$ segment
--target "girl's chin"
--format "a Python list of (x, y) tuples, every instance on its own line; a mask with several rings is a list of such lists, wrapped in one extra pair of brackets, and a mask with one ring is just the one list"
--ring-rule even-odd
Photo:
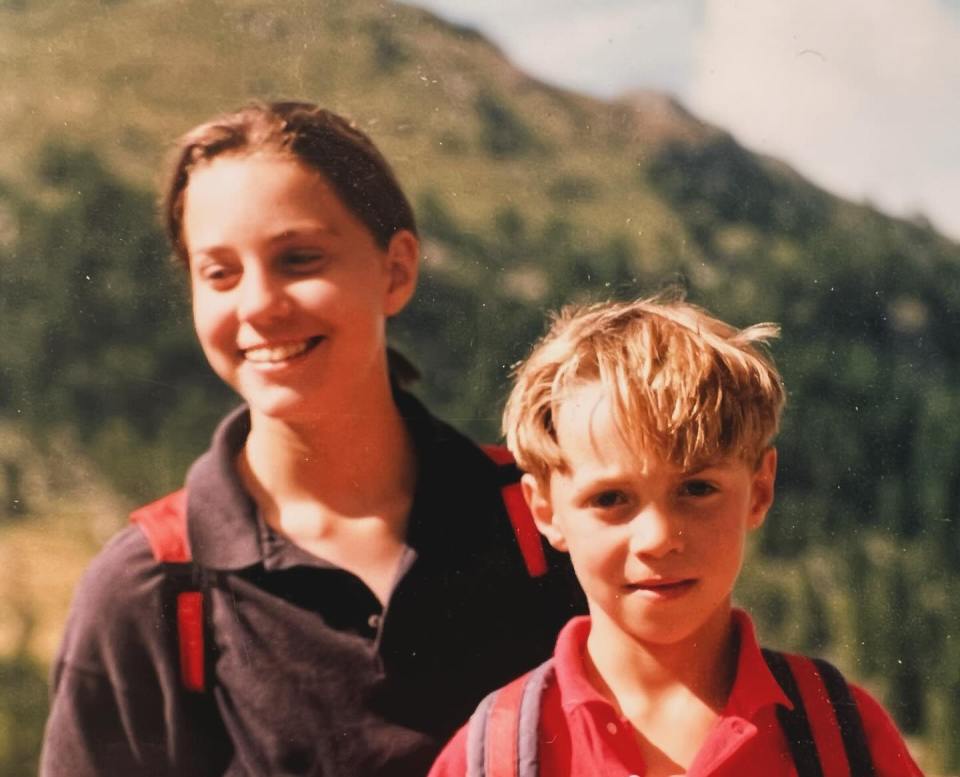
[(321, 410), (324, 404), (317, 396), (305, 397), (297, 392), (286, 390), (240, 392), (241, 396), (250, 409), (252, 416), (257, 416), (277, 421), (306, 421), (322, 415)]

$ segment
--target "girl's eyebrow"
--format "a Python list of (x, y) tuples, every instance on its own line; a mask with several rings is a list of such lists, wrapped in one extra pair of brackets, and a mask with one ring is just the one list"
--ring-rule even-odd
[(335, 229), (326, 225), (310, 224), (308, 225), (296, 225), (288, 227), (278, 232), (270, 237), (267, 242), (270, 244), (282, 243), (302, 237), (320, 237), (324, 236), (335, 237), (340, 233)]

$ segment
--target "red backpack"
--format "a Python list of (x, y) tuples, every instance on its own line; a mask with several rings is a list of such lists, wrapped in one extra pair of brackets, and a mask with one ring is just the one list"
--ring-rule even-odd
[[(205, 636), (209, 627), (204, 600), (208, 584), (206, 570), (193, 562), (187, 531), (186, 489), (181, 489), (134, 511), (130, 518), (145, 534), (155, 559), (164, 566), (165, 573), (176, 590), (176, 613), (181, 683), (189, 691), (202, 692), (206, 690), (207, 663), (209, 659)], [(502, 498), (527, 570), (531, 578), (546, 574), (547, 566), (542, 541), (522, 494), (519, 471), (510, 452), (502, 446), (481, 446), (485, 453), (497, 465)]]
[[(794, 706), (793, 710), (777, 707), (778, 720), (789, 744), (798, 777), (875, 777), (875, 770), (860, 716), (848, 685), (839, 671), (826, 661), (763, 649), (764, 658), (775, 678)], [(555, 677), (552, 659), (485, 698), (469, 721), (467, 736), (467, 777), (539, 777), (539, 726), (543, 693)]]

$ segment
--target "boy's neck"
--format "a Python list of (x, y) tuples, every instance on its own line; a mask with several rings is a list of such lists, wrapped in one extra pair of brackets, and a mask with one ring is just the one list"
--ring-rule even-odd
[(586, 645), (585, 667), (592, 684), (631, 720), (638, 715), (645, 718), (647, 711), (654, 711), (663, 700), (689, 696), (719, 714), (725, 706), (735, 679), (738, 649), (738, 641), (730, 605), (728, 601), (699, 630), (680, 642), (667, 644), (650, 644), (635, 639), (600, 613), (593, 613), (591, 631)]

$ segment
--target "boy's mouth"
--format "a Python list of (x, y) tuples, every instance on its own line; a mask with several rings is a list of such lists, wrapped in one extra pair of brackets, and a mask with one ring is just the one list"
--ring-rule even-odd
[(686, 593), (698, 582), (692, 578), (653, 578), (627, 584), (627, 589), (632, 592), (638, 592), (650, 598), (665, 599), (680, 596)]
[(287, 363), (305, 355), (323, 340), (321, 335), (300, 340), (252, 347), (240, 350), (242, 357), (248, 362), (259, 365), (277, 365)]

